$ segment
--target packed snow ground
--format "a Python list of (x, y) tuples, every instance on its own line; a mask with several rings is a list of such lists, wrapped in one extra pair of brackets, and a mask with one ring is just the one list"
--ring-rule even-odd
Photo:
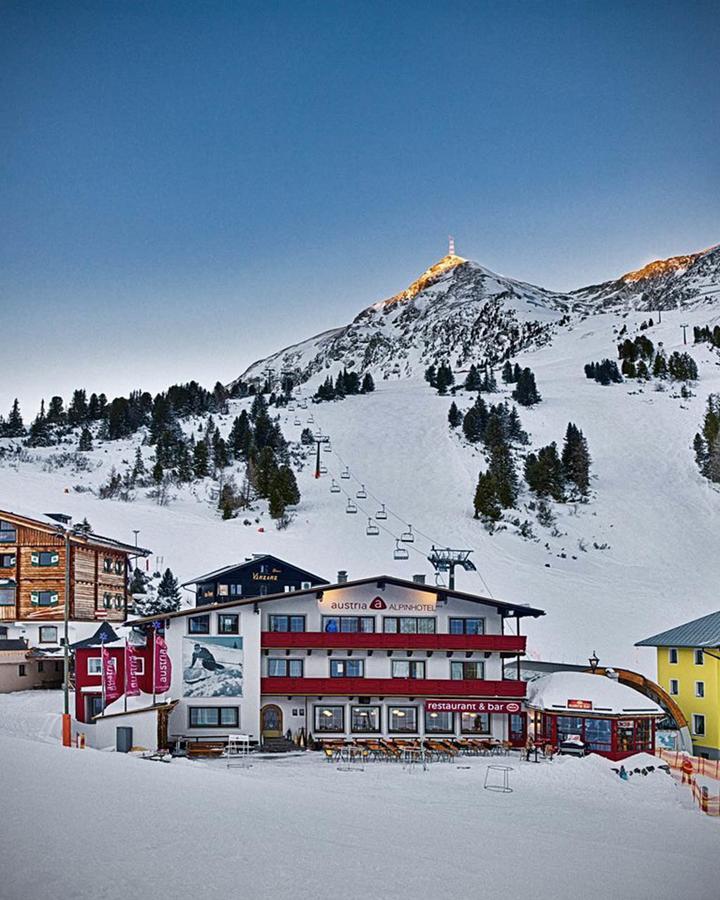
[[(691, 806), (688, 792), (662, 771), (621, 781), (599, 757), (529, 764), (516, 758), (469, 758), (410, 771), (397, 764), (368, 763), (363, 770), (343, 771), (314, 753), (275, 759), (253, 759), (251, 768), (227, 768), (223, 761), (157, 763), (102, 751), (66, 749), (45, 739), (58, 722), (50, 710), (59, 709), (61, 693), (0, 695), (0, 754), (3, 777), (3, 851), (0, 861), (0, 893), (5, 900), (86, 897), (225, 898), (238, 896), (362, 900), (447, 896), (466, 898), (492, 894), (514, 900), (531, 895), (541, 900), (607, 899), (646, 900), (691, 894), (698, 900), (715, 899), (720, 878), (720, 821), (708, 818)], [(488, 764), (510, 764), (511, 795), (482, 789)], [(41, 828), (42, 842), (26, 839)]]
[[(708, 393), (720, 391), (720, 356), (706, 345), (683, 347), (680, 324), (713, 325), (720, 317), (712, 308), (663, 313), (663, 323), (644, 332), (670, 354), (675, 349), (691, 351), (701, 371), (693, 399), (683, 400), (671, 384), (664, 393), (632, 382), (604, 387), (584, 377), (583, 364), (615, 355), (616, 329), (624, 323), (631, 334), (646, 314), (600, 315), (582, 320), (559, 332), (551, 345), (518, 357), (535, 371), (543, 402), (519, 413), (535, 448), (554, 439), (560, 446), (568, 421), (574, 421), (587, 435), (593, 460), (593, 500), (587, 505), (555, 505), (558, 535), (538, 525), (532, 512), (520, 509), (516, 516), (532, 521), (537, 541), (522, 539), (515, 528), (490, 536), (472, 516), (472, 501), (478, 470), (486, 465), (480, 451), (469, 447), (446, 425), (450, 397), (440, 397), (422, 380), (378, 381), (376, 393), (280, 414), (286, 436), (297, 441), (303, 427), (321, 427), (332, 439), (333, 453), (321, 455), (329, 475), (315, 481), (311, 458), (298, 477), (303, 499), (288, 530), (278, 531), (263, 511), (221, 522), (208, 482), (181, 490), (166, 508), (139, 494), (136, 502), (101, 501), (91, 493), (76, 493), (74, 485), (96, 486), (106, 479), (111, 465), (131, 464), (135, 448), (127, 442), (101, 445), (88, 456), (98, 468), (79, 475), (66, 469), (44, 472), (37, 463), (0, 467), (0, 508), (39, 512), (61, 511), (89, 519), (96, 531), (133, 542), (133, 529), (140, 529), (139, 541), (154, 550), (153, 567), (171, 566), (182, 581), (256, 553), (273, 553), (332, 580), (340, 568), (353, 576), (431, 573), (425, 556), (433, 540), (440, 545), (472, 548), (480, 574), (459, 572), (457, 587), (503, 599), (543, 607), (548, 615), (527, 624), (529, 654), (546, 660), (584, 662), (595, 649), (603, 663), (638, 669), (654, 676), (654, 652), (633, 647), (634, 641), (717, 609), (718, 562), (720, 558), (720, 492), (698, 474), (691, 441), (700, 426)], [(418, 535), (406, 563), (392, 560), (393, 536), (365, 537), (365, 525), (382, 501), (431, 539)], [(356, 515), (345, 514), (346, 496), (328, 491), (333, 475), (360, 507)], [(391, 515), (386, 524), (397, 536), (406, 527)], [(354, 499), (361, 482), (371, 494), (367, 500)], [(338, 479), (345, 463), (356, 480)], [(460, 392), (455, 400), (463, 408), (473, 400)], [(488, 401), (509, 397), (508, 388)], [(226, 416), (221, 426), (228, 430), (233, 416)], [(57, 451), (36, 451), (41, 458)], [(153, 448), (143, 448), (149, 461)]]

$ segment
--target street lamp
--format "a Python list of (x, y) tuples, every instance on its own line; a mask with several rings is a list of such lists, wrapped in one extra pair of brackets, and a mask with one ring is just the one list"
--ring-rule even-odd
[(69, 683), (70, 665), (69, 642), (70, 601), (71, 583), (71, 537), (85, 537), (85, 531), (80, 524), (76, 524), (71, 528), (67, 528), (62, 525), (57, 525), (60, 535), (64, 538), (65, 562), (63, 632), (63, 705), (62, 728), (62, 740), (63, 746), (70, 747), (72, 743), (72, 730), (69, 699)]
[(592, 655), (589, 659), (590, 668), (592, 673), (596, 673), (598, 666), (600, 660), (599, 659), (595, 650)]

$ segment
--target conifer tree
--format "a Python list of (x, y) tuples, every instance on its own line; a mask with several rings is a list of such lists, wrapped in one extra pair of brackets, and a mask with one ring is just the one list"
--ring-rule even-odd
[(496, 521), (500, 519), (502, 512), (492, 474), (480, 472), (474, 496), (474, 514), (475, 518), (480, 518), (492, 521)]
[(451, 428), (457, 428), (463, 421), (463, 415), (458, 408), (455, 402), (453, 401), (450, 406), (448, 414), (448, 420)]
[(666, 378), (668, 373), (667, 368), (667, 361), (664, 353), (658, 352), (655, 357), (653, 364), (653, 376), (662, 379)]
[(44, 401), (42, 399), (39, 413), (32, 423), (29, 430), (27, 444), (32, 447), (49, 446), (52, 444), (52, 438), (46, 417)]
[(209, 458), (208, 447), (204, 440), (199, 440), (196, 444), (193, 453), (193, 471), (196, 478), (200, 479), (208, 476), (209, 472)]
[(566, 480), (574, 484), (582, 496), (586, 496), (589, 491), (590, 479), (590, 467), (591, 461), (587, 443), (582, 431), (573, 424), (569, 423), (567, 429), (561, 458), (564, 475)]
[(65, 424), (67, 418), (64, 408), (62, 397), (58, 396), (53, 396), (48, 406), (47, 413), (47, 422), (51, 425), (59, 426)]
[(529, 488), (540, 497), (550, 497), (559, 502), (564, 501), (564, 475), (562, 463), (558, 454), (555, 442), (540, 449), (537, 456), (533, 453), (529, 454), (525, 463), (525, 478)]
[(2, 434), (6, 437), (21, 437), (25, 435), (25, 429), (19, 405), (18, 399), (15, 398), (7, 420), (4, 425)]
[(135, 607), (137, 612), (144, 616), (158, 615), (179, 611), (181, 604), (181, 597), (178, 583), (171, 570), (167, 568), (162, 577), (156, 593), (147, 592), (143, 598), (136, 600)]
[(513, 367), (508, 359), (503, 366), (501, 376), (504, 383), (508, 384), (514, 382)]
[(93, 450), (92, 434), (87, 426), (83, 426), (78, 443), (78, 450), (85, 452)]
[(68, 411), (68, 424), (73, 427), (83, 424), (88, 420), (88, 408), (86, 396), (86, 392), (83, 388), (74, 390), (72, 399)]
[(517, 379), (516, 387), (512, 394), (513, 399), (522, 405), (527, 406), (531, 406), (540, 402), (541, 398), (536, 386), (534, 373), (528, 368), (524, 368), (520, 373)]
[(362, 380), (361, 393), (365, 394), (375, 391), (375, 386), (374, 381), (370, 372), (366, 372)]
[(234, 456), (239, 459), (247, 459), (251, 451), (253, 443), (253, 436), (252, 427), (247, 413), (244, 409), (234, 421), (228, 439), (230, 447)]
[(474, 364), (471, 364), (466, 377), (464, 384), (465, 389), (469, 391), (479, 391), (482, 387), (482, 380), (477, 368)]
[(508, 444), (503, 441), (494, 445), (490, 451), (490, 458), (488, 468), (488, 473), (493, 479), (497, 499), (500, 505), (505, 508), (514, 508), (518, 494), (518, 480), (514, 462)]

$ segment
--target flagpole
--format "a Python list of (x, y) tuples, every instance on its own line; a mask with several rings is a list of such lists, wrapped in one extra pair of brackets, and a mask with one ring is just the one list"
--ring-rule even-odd
[(156, 636), (157, 634), (154, 622), (152, 628), (153, 639), (152, 646), (152, 690), (153, 696), (152, 701), (153, 707), (156, 702), (156, 674), (155, 670), (156, 664)]
[(101, 641), (101, 691), (102, 711), (101, 713), (104, 717), (104, 713), (106, 704), (106, 695), (105, 672), (106, 652), (105, 654), (104, 642)]
[(124, 700), (124, 712), (127, 712), (127, 701), (128, 679), (128, 641), (126, 636), (125, 640), (124, 663), (124, 688), (123, 692)]

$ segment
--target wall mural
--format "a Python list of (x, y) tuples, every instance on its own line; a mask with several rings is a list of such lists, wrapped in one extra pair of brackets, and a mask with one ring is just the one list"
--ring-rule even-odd
[(190, 636), (183, 639), (183, 696), (188, 697), (239, 697), (243, 695), (243, 647), (242, 638), (238, 636), (224, 637)]

